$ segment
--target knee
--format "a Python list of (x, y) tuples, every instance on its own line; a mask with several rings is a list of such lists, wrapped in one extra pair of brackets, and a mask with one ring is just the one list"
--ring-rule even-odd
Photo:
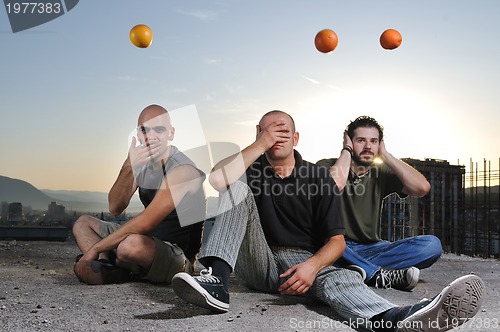
[(431, 235), (427, 235), (426, 238), (428, 239), (426, 239), (428, 243), (428, 249), (429, 253), (433, 253), (435, 255), (440, 256), (442, 252), (442, 245), (440, 239), (435, 236)]
[(90, 216), (86, 215), (82, 215), (75, 221), (72, 227), (72, 231), (75, 236), (77, 236), (87, 229), (91, 228), (91, 223), (94, 218)]
[(425, 247), (424, 252), (427, 257), (426, 261), (426, 265), (430, 265), (437, 261), (441, 256), (442, 252), (442, 247), (440, 239), (433, 235), (422, 235), (424, 236), (420, 236), (425, 243)]
[(253, 195), (250, 188), (247, 183), (246, 183), (239, 180), (231, 184), (229, 188), (230, 194), (232, 198), (237, 197), (240, 202), (250, 195), (254, 196)]
[(245, 202), (248, 207), (248, 199), (253, 199), (253, 195), (249, 186), (245, 183), (239, 180), (229, 186), (227, 190), (220, 192), (219, 203), (219, 209), (218, 214), (221, 214), (227, 211), (232, 209), (237, 206), (243, 206)]
[(137, 234), (131, 234), (126, 237), (123, 241), (121, 241), (117, 247), (116, 252), (117, 260), (126, 261), (133, 261), (138, 256), (139, 252), (144, 245), (144, 236)]

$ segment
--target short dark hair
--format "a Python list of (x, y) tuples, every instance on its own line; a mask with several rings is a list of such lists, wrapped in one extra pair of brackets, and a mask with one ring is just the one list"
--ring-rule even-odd
[(367, 116), (359, 116), (359, 117), (355, 119), (356, 120), (350, 122), (346, 129), (348, 136), (353, 140), (355, 128), (356, 129), (362, 127), (376, 128), (378, 130), (379, 134), (379, 140), (383, 140), (383, 132), (384, 128), (378, 123), (378, 121), (371, 117)]

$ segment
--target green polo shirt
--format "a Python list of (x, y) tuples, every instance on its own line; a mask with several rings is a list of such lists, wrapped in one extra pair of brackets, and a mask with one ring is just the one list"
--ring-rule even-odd
[[(345, 223), (346, 233), (346, 240), (351, 240), (360, 243), (369, 243), (381, 241), (381, 215), (383, 204), (383, 199), (392, 193), (396, 193), (402, 197), (407, 196), (400, 191), (403, 189), (403, 184), (392, 170), (384, 164), (378, 164), (372, 166), (369, 171), (359, 178), (350, 173), (341, 197), (341, 213)], [(329, 168), (335, 163), (336, 159), (322, 159), (316, 164)]]

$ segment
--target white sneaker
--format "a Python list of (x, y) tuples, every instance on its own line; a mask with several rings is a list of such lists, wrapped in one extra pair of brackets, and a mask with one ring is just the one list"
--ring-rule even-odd
[(446, 331), (461, 325), (466, 322), (476, 314), (479, 310), (483, 301), (483, 296), (485, 292), (485, 286), (483, 281), (478, 276), (472, 275), (467, 275), (457, 279), (444, 288), (437, 296), (430, 300), (423, 301), (414, 305), (406, 315), (406, 318), (398, 322), (398, 327), (397, 331)]

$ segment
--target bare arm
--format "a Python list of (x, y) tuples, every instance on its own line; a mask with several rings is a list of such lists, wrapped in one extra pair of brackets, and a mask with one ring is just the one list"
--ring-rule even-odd
[(115, 182), (108, 195), (108, 200), (110, 213), (115, 216), (119, 215), (127, 208), (134, 193), (138, 187), (135, 176), (135, 172), (149, 162), (151, 158), (159, 155), (158, 149), (160, 148), (160, 144), (156, 141), (149, 144), (143, 144), (136, 146), (137, 141), (133, 136), (127, 158), (122, 166), (117, 179)]
[(222, 160), (215, 165), (210, 174), (209, 179), (210, 184), (218, 191), (223, 191), (231, 184), (237, 181), (245, 172), (248, 167), (260, 156), (277, 142), (285, 142), (290, 139), (292, 135), (291, 131), (284, 122), (279, 121), (271, 124), (267, 127), (259, 130), (256, 140), (250, 145), (241, 151), (241, 152), (228, 157)]
[(191, 166), (185, 165), (176, 168), (169, 173), (161, 189), (159, 189), (154, 198), (144, 211), (123, 225), (117, 230), (94, 245), (85, 255), (82, 259), (92, 260), (98, 257), (99, 253), (111, 250), (117, 247), (119, 243), (132, 234), (147, 234), (152, 230), (169, 214), (173, 211), (180, 200), (189, 192), (193, 192), (199, 189), (203, 182), (198, 171)]
[(385, 163), (397, 176), (403, 184), (403, 192), (411, 196), (419, 197), (423, 197), (428, 193), (430, 189), (430, 185), (426, 178), (417, 170), (406, 163), (394, 157), (394, 156), (387, 152), (384, 141), (380, 141), (379, 154), (381, 158)]
[(339, 190), (342, 191), (346, 184), (348, 178), (351, 162), (351, 153), (346, 149), (350, 149), (351, 152), (353, 148), (352, 142), (350, 138), (347, 134), (347, 132), (344, 132), (343, 141), (343, 149), (342, 149), (339, 157), (335, 163), (330, 169), (330, 173), (336, 184)]
[(110, 191), (108, 195), (109, 210), (112, 215), (117, 216), (121, 214), (125, 210), (129, 204), (132, 197), (137, 188), (137, 186), (129, 158), (127, 158), (122, 166), (118, 176)]
[(345, 242), (344, 235), (335, 235), (330, 238), (314, 255), (307, 260), (294, 266), (283, 273), (280, 277), (281, 278), (291, 277), (278, 288), (281, 294), (292, 295), (298, 295), (306, 293), (313, 284), (318, 272), (323, 268), (331, 265), (340, 258), (343, 254), (346, 246)]

